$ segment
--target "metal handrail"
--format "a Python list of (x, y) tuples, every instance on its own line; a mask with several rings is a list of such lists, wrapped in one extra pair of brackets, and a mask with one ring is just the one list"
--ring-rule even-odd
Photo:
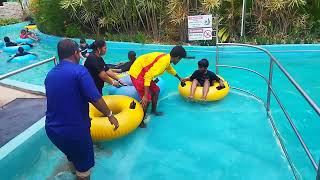
[[(249, 47), (253, 48), (258, 49), (264, 52), (270, 57), (269, 76), (269, 80), (259, 73), (253, 70), (247, 68), (236, 66), (222, 65), (216, 64), (216, 68), (221, 67), (235, 68), (244, 70), (252, 72), (258, 75), (264, 79), (268, 85), (268, 87), (267, 102), (266, 107), (268, 115), (270, 114), (270, 99), (271, 93), (273, 94), (276, 99), (277, 102), (284, 113), (291, 126), (300, 142), (315, 170), (317, 171), (318, 167), (311, 153), (301, 136), (297, 129), (288, 113), (282, 104), (279, 98), (274, 91), (272, 87), (273, 64), (274, 63), (275, 63), (285, 75), (288, 79), (300, 93), (314, 110), (317, 112), (318, 116), (320, 116), (320, 110), (318, 106), (316, 104), (307, 94), (301, 87), (294, 79), (278, 61), (269, 51), (263, 48), (257, 46), (245, 44), (233, 43), (217, 43), (217, 46), (221, 45), (222, 46), (240, 46)], [(281, 146), (283, 146), (281, 142), (282, 142), (280, 136), (278, 136)], [(275, 127), (272, 120), (271, 122), (274, 129)], [(220, 61), (216, 60), (217, 64)], [(286, 151), (284, 148), (285, 152), (285, 153), (287, 157)], [(290, 160), (288, 159), (290, 164), (291, 164)], [(294, 174), (296, 176), (295, 171)]]
[[(267, 81), (265, 80), (267, 80), (264, 76), (257, 72), (253, 70), (247, 68), (235, 66), (221, 65), (218, 64), (218, 59), (216, 59), (216, 68), (221, 67), (227, 67), (240, 69), (252, 72), (260, 76), (261, 77), (267, 82), (268, 86), (268, 90), (267, 103), (266, 108), (269, 116), (270, 110), (270, 99), (271, 93), (273, 94), (285, 115), (301, 144), (313, 166), (315, 170), (319, 169), (307, 146), (303, 140), (301, 136), (293, 122), (288, 113), (282, 104), (279, 98), (276, 94), (272, 88), (273, 63), (275, 63), (300, 93), (307, 101), (310, 105), (317, 113), (319, 116), (320, 114), (320, 110), (318, 106), (316, 104), (307, 94), (302, 88), (285, 69), (273, 55), (267, 50), (263, 48), (257, 46), (245, 44), (233, 43), (217, 43), (217, 46), (241, 46), (254, 48), (262, 51), (266, 53), (270, 58), (269, 76), (269, 80)], [(279, 140), (281, 141), (280, 137), (279, 135)]]
[[(286, 149), (283, 141), (281, 138), (280, 134), (277, 129), (272, 117), (270, 111), (267, 111), (267, 114), (270, 119), (270, 122), (280, 143), (280, 145), (285, 155), (285, 156), (289, 163), (291, 168), (294, 169), (294, 166), (292, 162)], [(287, 111), (284, 107), (279, 98), (275, 92), (272, 87), (270, 87), (271, 91), (271, 92), (275, 97), (277, 101), (277, 102), (284, 113), (294, 131), (298, 131), (293, 122)], [(243, 70), (253, 73), (259, 76), (260, 77), (268, 84), (268, 80), (261, 74), (253, 70), (246, 68), (237, 66), (221, 65), (216, 65), (219, 67), (231, 68)], [(253, 93), (250, 92), (250, 91), (235, 87), (230, 86), (230, 88), (240, 91), (244, 92), (252, 96), (258, 100), (262, 103), (267, 110), (267, 106), (265, 102), (259, 97)], [(302, 145), (306, 150), (307, 148), (306, 153), (311, 156), (311, 154), (309, 151), (307, 146), (303, 143)], [(303, 141), (303, 140), (299, 133), (296, 134), (299, 140)], [(295, 177), (295, 179), (299, 179), (297, 174), (294, 170), (293, 172)], [(312, 163), (316, 163), (312, 160), (314, 159), (311, 159)]]
[(56, 63), (56, 59), (55, 57), (51, 57), (51, 58), (35, 63), (24, 67), (10, 72), (2, 75), (0, 75), (0, 80), (2, 80), (17, 74), (25, 71), (30, 69), (41, 65), (49, 62), (54, 61), (55, 65)]
[[(320, 117), (320, 109), (314, 101), (309, 96), (303, 89), (294, 79), (272, 54), (267, 50), (263, 48), (257, 46), (245, 44), (235, 43), (217, 43), (218, 46), (227, 46), (225, 45), (234, 46), (240, 46), (249, 47), (253, 48), (258, 49), (264, 52), (271, 58), (272, 62), (276, 63), (276, 64), (289, 80), (296, 88), (299, 92), (307, 101)], [(270, 68), (269, 70), (271, 70)]]

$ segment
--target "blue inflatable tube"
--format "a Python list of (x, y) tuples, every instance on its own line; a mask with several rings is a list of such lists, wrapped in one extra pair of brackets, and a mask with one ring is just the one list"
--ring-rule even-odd
[(23, 38), (19, 38), (15, 41), (18, 43), (27, 43), (32, 44), (33, 42), (33, 40), (29, 38), (21, 39)]
[[(131, 79), (129, 75), (128, 75), (121, 78), (119, 79), (122, 81), (128, 85), (129, 86), (123, 86), (119, 88), (113, 87), (115, 86), (110, 86), (108, 90), (110, 95), (125, 95), (133, 98), (139, 101), (141, 100), (135, 88), (132, 83)], [(159, 77), (159, 81), (156, 84), (159, 86), (160, 90), (160, 96), (164, 95), (165, 91), (165, 83), (163, 79)]]
[(11, 62), (15, 62), (28, 61), (36, 60), (37, 58), (38, 57), (32, 54), (27, 54), (29, 55), (20, 56), (16, 57), (11, 60)]
[[(6, 52), (11, 53), (15, 53), (19, 50), (18, 49), (20, 46), (11, 46), (9, 47), (3, 47), (3, 51)], [(20, 47), (23, 47), (25, 51), (29, 50), (31, 47), (28, 45), (23, 45)]]

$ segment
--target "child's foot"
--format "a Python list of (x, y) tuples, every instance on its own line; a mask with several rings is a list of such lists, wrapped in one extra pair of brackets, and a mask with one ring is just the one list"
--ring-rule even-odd
[(189, 100), (193, 100), (194, 98), (194, 96), (189, 96), (187, 97)]
[(206, 101), (206, 97), (202, 97), (200, 100), (202, 101)]
[(165, 113), (161, 112), (154, 111), (150, 112), (156, 116), (161, 116)]

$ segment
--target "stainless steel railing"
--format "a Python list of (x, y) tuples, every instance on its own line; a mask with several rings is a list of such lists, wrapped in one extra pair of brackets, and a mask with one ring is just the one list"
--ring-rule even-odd
[(55, 57), (51, 57), (51, 58), (35, 63), (24, 67), (13, 71), (7, 73), (2, 75), (0, 75), (0, 80), (2, 80), (17, 74), (33, 68), (49, 62), (54, 61), (55, 65), (56, 63), (56, 59)]
[[(288, 79), (290, 83), (294, 86), (308, 103), (320, 117), (320, 109), (317, 105), (303, 89), (288, 72), (271, 53), (267, 50), (258, 46), (250, 45), (246, 44), (232, 43), (217, 43), (217, 47), (222, 46), (240, 46), (254, 48), (259, 50), (263, 52), (268, 55), (270, 59), (269, 70), (269, 77), (267, 78), (261, 74), (254, 70), (243, 67), (238, 66), (224, 65), (219, 65), (219, 57), (217, 54), (216, 65), (216, 70), (218, 71), (220, 67), (229, 68), (233, 68), (248, 71), (253, 73), (264, 79), (264, 80), (268, 86), (267, 98), (267, 102), (264, 104), (271, 123), (274, 130), (280, 143), (282, 149), (287, 159), (296, 179), (298, 179), (298, 175), (291, 160), (290, 159), (278, 130), (275, 125), (270, 112), (270, 106), (271, 94), (274, 96), (281, 109), (285, 115), (295, 133), (296, 136), (301, 144), (311, 163), (315, 170), (317, 171), (318, 167), (310, 151), (299, 132), (292, 120), (289, 114), (283, 105), (280, 99), (273, 89), (272, 87), (273, 71), (273, 67), (275, 64)], [(246, 92), (252, 95), (249, 91), (243, 90), (239, 88), (233, 88), (241, 91)], [(218, 47), (216, 53), (219, 54)], [(262, 98), (257, 98), (260, 100)], [(258, 96), (253, 95), (256, 97)]]

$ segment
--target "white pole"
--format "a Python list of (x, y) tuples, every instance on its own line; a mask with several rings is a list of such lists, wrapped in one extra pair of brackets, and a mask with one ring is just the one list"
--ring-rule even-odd
[(246, 0), (243, 0), (242, 14), (241, 27), (241, 38), (244, 34), (244, 24), (245, 14), (245, 10)]

